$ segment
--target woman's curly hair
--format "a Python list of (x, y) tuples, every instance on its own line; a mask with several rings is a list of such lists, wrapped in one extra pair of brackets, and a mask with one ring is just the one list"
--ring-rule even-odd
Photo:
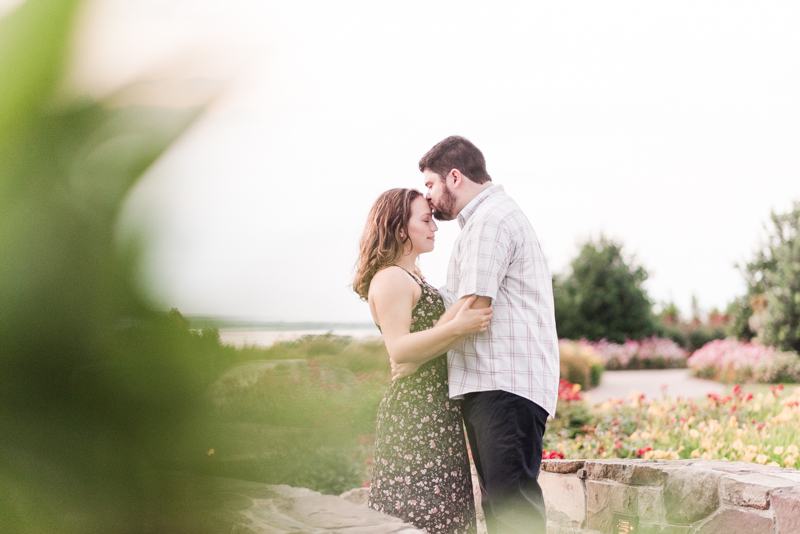
[(356, 272), (353, 283), (353, 289), (363, 300), (367, 301), (371, 282), (376, 273), (384, 268), (395, 264), (405, 253), (405, 244), (408, 240), (408, 223), (411, 216), (411, 203), (423, 194), (415, 189), (396, 188), (385, 192), (376, 200), (369, 214), (359, 245), (360, 250), (356, 266)]

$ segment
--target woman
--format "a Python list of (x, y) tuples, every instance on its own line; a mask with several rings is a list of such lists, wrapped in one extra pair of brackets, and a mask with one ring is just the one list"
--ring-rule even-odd
[(448, 397), (446, 352), (471, 334), (486, 330), (492, 315), (491, 308), (472, 309), (469, 299), (461, 308), (445, 311), (442, 297), (421, 276), (416, 264), (419, 254), (433, 250), (436, 227), (427, 201), (419, 191), (406, 189), (393, 189), (382, 194), (372, 208), (361, 240), (354, 290), (368, 302), (375, 322), (381, 330), (392, 364), (395, 380), (385, 393), (378, 411), (372, 481), (368, 505), (377, 510), (398, 517), (432, 534), (463, 534), (475, 532), (475, 513), (468, 455), (463, 431), (460, 402)]

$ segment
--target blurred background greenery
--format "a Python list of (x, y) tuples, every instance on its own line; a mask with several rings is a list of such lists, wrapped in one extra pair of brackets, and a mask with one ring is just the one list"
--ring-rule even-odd
[[(225, 519), (216, 513), (213, 478), (199, 475), (219, 475), (304, 486), (336, 493), (365, 483), (376, 408), (388, 380), (388, 361), (382, 344), (351, 344), (345, 339), (322, 336), (260, 349), (222, 346), (216, 329), (194, 330), (177, 310), (167, 313), (154, 310), (143, 298), (135, 276), (138, 246), (134, 239), (121, 239), (118, 229), (121, 206), (134, 183), (203, 110), (114, 105), (88, 100), (65, 102), (57, 98), (77, 0), (28, 0), (0, 21), (0, 385), (0, 531), (5, 532), (187, 532), (226, 531)], [(250, 370), (236, 365), (252, 360), (268, 360)]]
[(176, 469), (186, 469), (205, 457), (206, 413), (205, 389), (210, 368), (196, 365), (198, 337), (177, 335), (173, 319), (150, 309), (139, 296), (133, 274), (137, 247), (121, 243), (115, 230), (122, 202), (133, 183), (201, 112), (197, 109), (179, 111), (137, 107), (115, 108), (96, 101), (58, 102), (57, 93), (78, 1), (72, 0), (28, 0), (0, 21), (0, 314), (0, 529), (4, 532), (201, 532), (213, 529), (213, 506), (198, 506), (195, 484), (173, 474)]

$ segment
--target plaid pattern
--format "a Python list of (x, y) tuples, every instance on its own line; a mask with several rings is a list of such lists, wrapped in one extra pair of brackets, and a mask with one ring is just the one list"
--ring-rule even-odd
[(448, 269), (447, 283), (441, 292), (448, 305), (465, 296), (473, 294), (491, 297), (494, 314), (489, 329), (471, 336), (448, 353), (449, 393), (451, 397), (459, 397), (468, 392), (503, 390), (531, 400), (554, 416), (556, 407), (559, 375), (558, 337), (556, 332), (551, 275), (532, 226), (519, 207), (505, 192), (502, 186), (493, 185), (479, 194), (457, 216), (462, 230), (453, 249)]

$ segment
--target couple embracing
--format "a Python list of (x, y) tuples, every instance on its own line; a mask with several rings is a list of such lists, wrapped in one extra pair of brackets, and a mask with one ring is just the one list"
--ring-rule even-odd
[[(476, 521), (465, 429), (481, 486), (482, 505), (489, 534), (545, 533), (545, 507), (538, 479), (546, 419), (555, 412), (559, 373), (559, 358), (550, 272), (532, 227), (516, 203), (489, 177), (482, 152), (466, 138), (452, 136), (435, 145), (419, 162), (428, 195), (409, 189), (393, 189), (382, 194), (371, 209), (361, 242), (354, 289), (368, 304), (377, 325), (381, 329), (391, 361), (393, 381), (379, 405), (369, 503), (372, 508), (403, 519), (432, 534), (475, 533)], [(461, 230), (450, 259), (445, 287), (438, 290), (427, 283), (417, 267), (418, 255), (434, 250), (435, 220), (458, 220)]]

